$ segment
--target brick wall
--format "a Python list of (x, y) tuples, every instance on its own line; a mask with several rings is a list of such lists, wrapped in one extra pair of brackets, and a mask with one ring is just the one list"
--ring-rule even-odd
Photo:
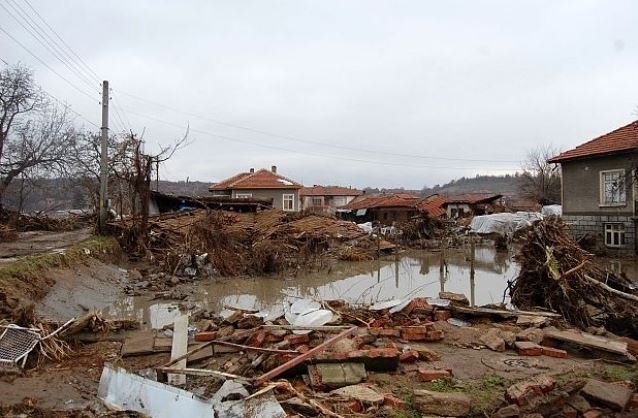
[[(595, 215), (586, 216), (574, 215), (563, 215), (563, 220), (568, 224), (570, 234), (574, 239), (578, 239), (587, 234), (594, 237), (596, 241), (596, 253), (609, 254), (630, 255), (635, 254), (636, 248), (636, 231), (634, 222), (631, 217), (627, 216)], [(604, 228), (604, 223), (622, 223), (625, 228), (625, 246), (620, 248), (609, 247), (605, 246)]]

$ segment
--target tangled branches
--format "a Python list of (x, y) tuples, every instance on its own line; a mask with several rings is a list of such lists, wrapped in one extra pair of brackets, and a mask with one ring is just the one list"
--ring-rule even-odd
[(562, 314), (569, 322), (582, 328), (602, 325), (616, 333), (637, 336), (638, 332), (638, 292), (634, 289), (629, 280), (606, 270), (573, 240), (568, 237), (565, 224), (558, 217), (550, 217), (529, 227), (522, 236), (522, 245), (516, 258), (520, 265), (520, 272), (510, 287), (510, 295), (513, 304), (522, 309), (528, 309), (540, 306)]

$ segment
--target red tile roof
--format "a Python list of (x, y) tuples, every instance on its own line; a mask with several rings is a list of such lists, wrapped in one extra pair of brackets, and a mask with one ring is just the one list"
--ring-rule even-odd
[(340, 207), (340, 209), (351, 210), (368, 209), (375, 208), (402, 207), (415, 208), (419, 198), (414, 196), (410, 196), (390, 194), (382, 194), (380, 195), (363, 195), (356, 198), (346, 205)]
[(312, 187), (305, 187), (300, 190), (300, 195), (303, 196), (358, 196), (363, 194), (363, 192), (359, 190), (347, 187), (331, 186), (321, 186), (317, 185)]
[(442, 217), (446, 215), (446, 211), (443, 206), (447, 201), (446, 197), (436, 194), (427, 197), (421, 201), (418, 205), (419, 209), (426, 212), (430, 218), (438, 218)]
[(491, 194), (475, 193), (473, 194), (465, 194), (453, 196), (448, 196), (446, 199), (446, 203), (462, 203), (469, 204), (488, 203), (501, 198), (503, 196), (500, 194)]
[(304, 186), (292, 180), (266, 169), (260, 169), (253, 173), (240, 173), (210, 186), (208, 191), (217, 191), (237, 189), (299, 189)]
[(573, 149), (564, 152), (550, 159), (549, 162), (554, 163), (559, 163), (575, 159), (584, 158), (631, 151), (638, 148), (638, 120), (580, 145)]

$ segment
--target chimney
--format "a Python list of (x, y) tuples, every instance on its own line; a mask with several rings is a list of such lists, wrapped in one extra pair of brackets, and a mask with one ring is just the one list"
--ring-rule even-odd
[(276, 165), (272, 165), (271, 168), (272, 173), (277, 173), (277, 167)]
[(250, 173), (254, 173), (255, 171), (255, 169), (254, 168), (250, 168)]

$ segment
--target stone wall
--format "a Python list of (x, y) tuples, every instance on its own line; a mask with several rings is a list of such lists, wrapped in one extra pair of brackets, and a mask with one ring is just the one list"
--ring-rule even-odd
[[(573, 239), (578, 239), (588, 234), (596, 239), (595, 252), (603, 254), (608, 254), (631, 255), (635, 254), (636, 246), (636, 231), (635, 224), (631, 217), (627, 216), (595, 215), (586, 216), (574, 215), (563, 215), (563, 220), (569, 227), (569, 231)], [(604, 223), (620, 223), (624, 224), (625, 230), (625, 246), (620, 248), (605, 246), (604, 227)]]

